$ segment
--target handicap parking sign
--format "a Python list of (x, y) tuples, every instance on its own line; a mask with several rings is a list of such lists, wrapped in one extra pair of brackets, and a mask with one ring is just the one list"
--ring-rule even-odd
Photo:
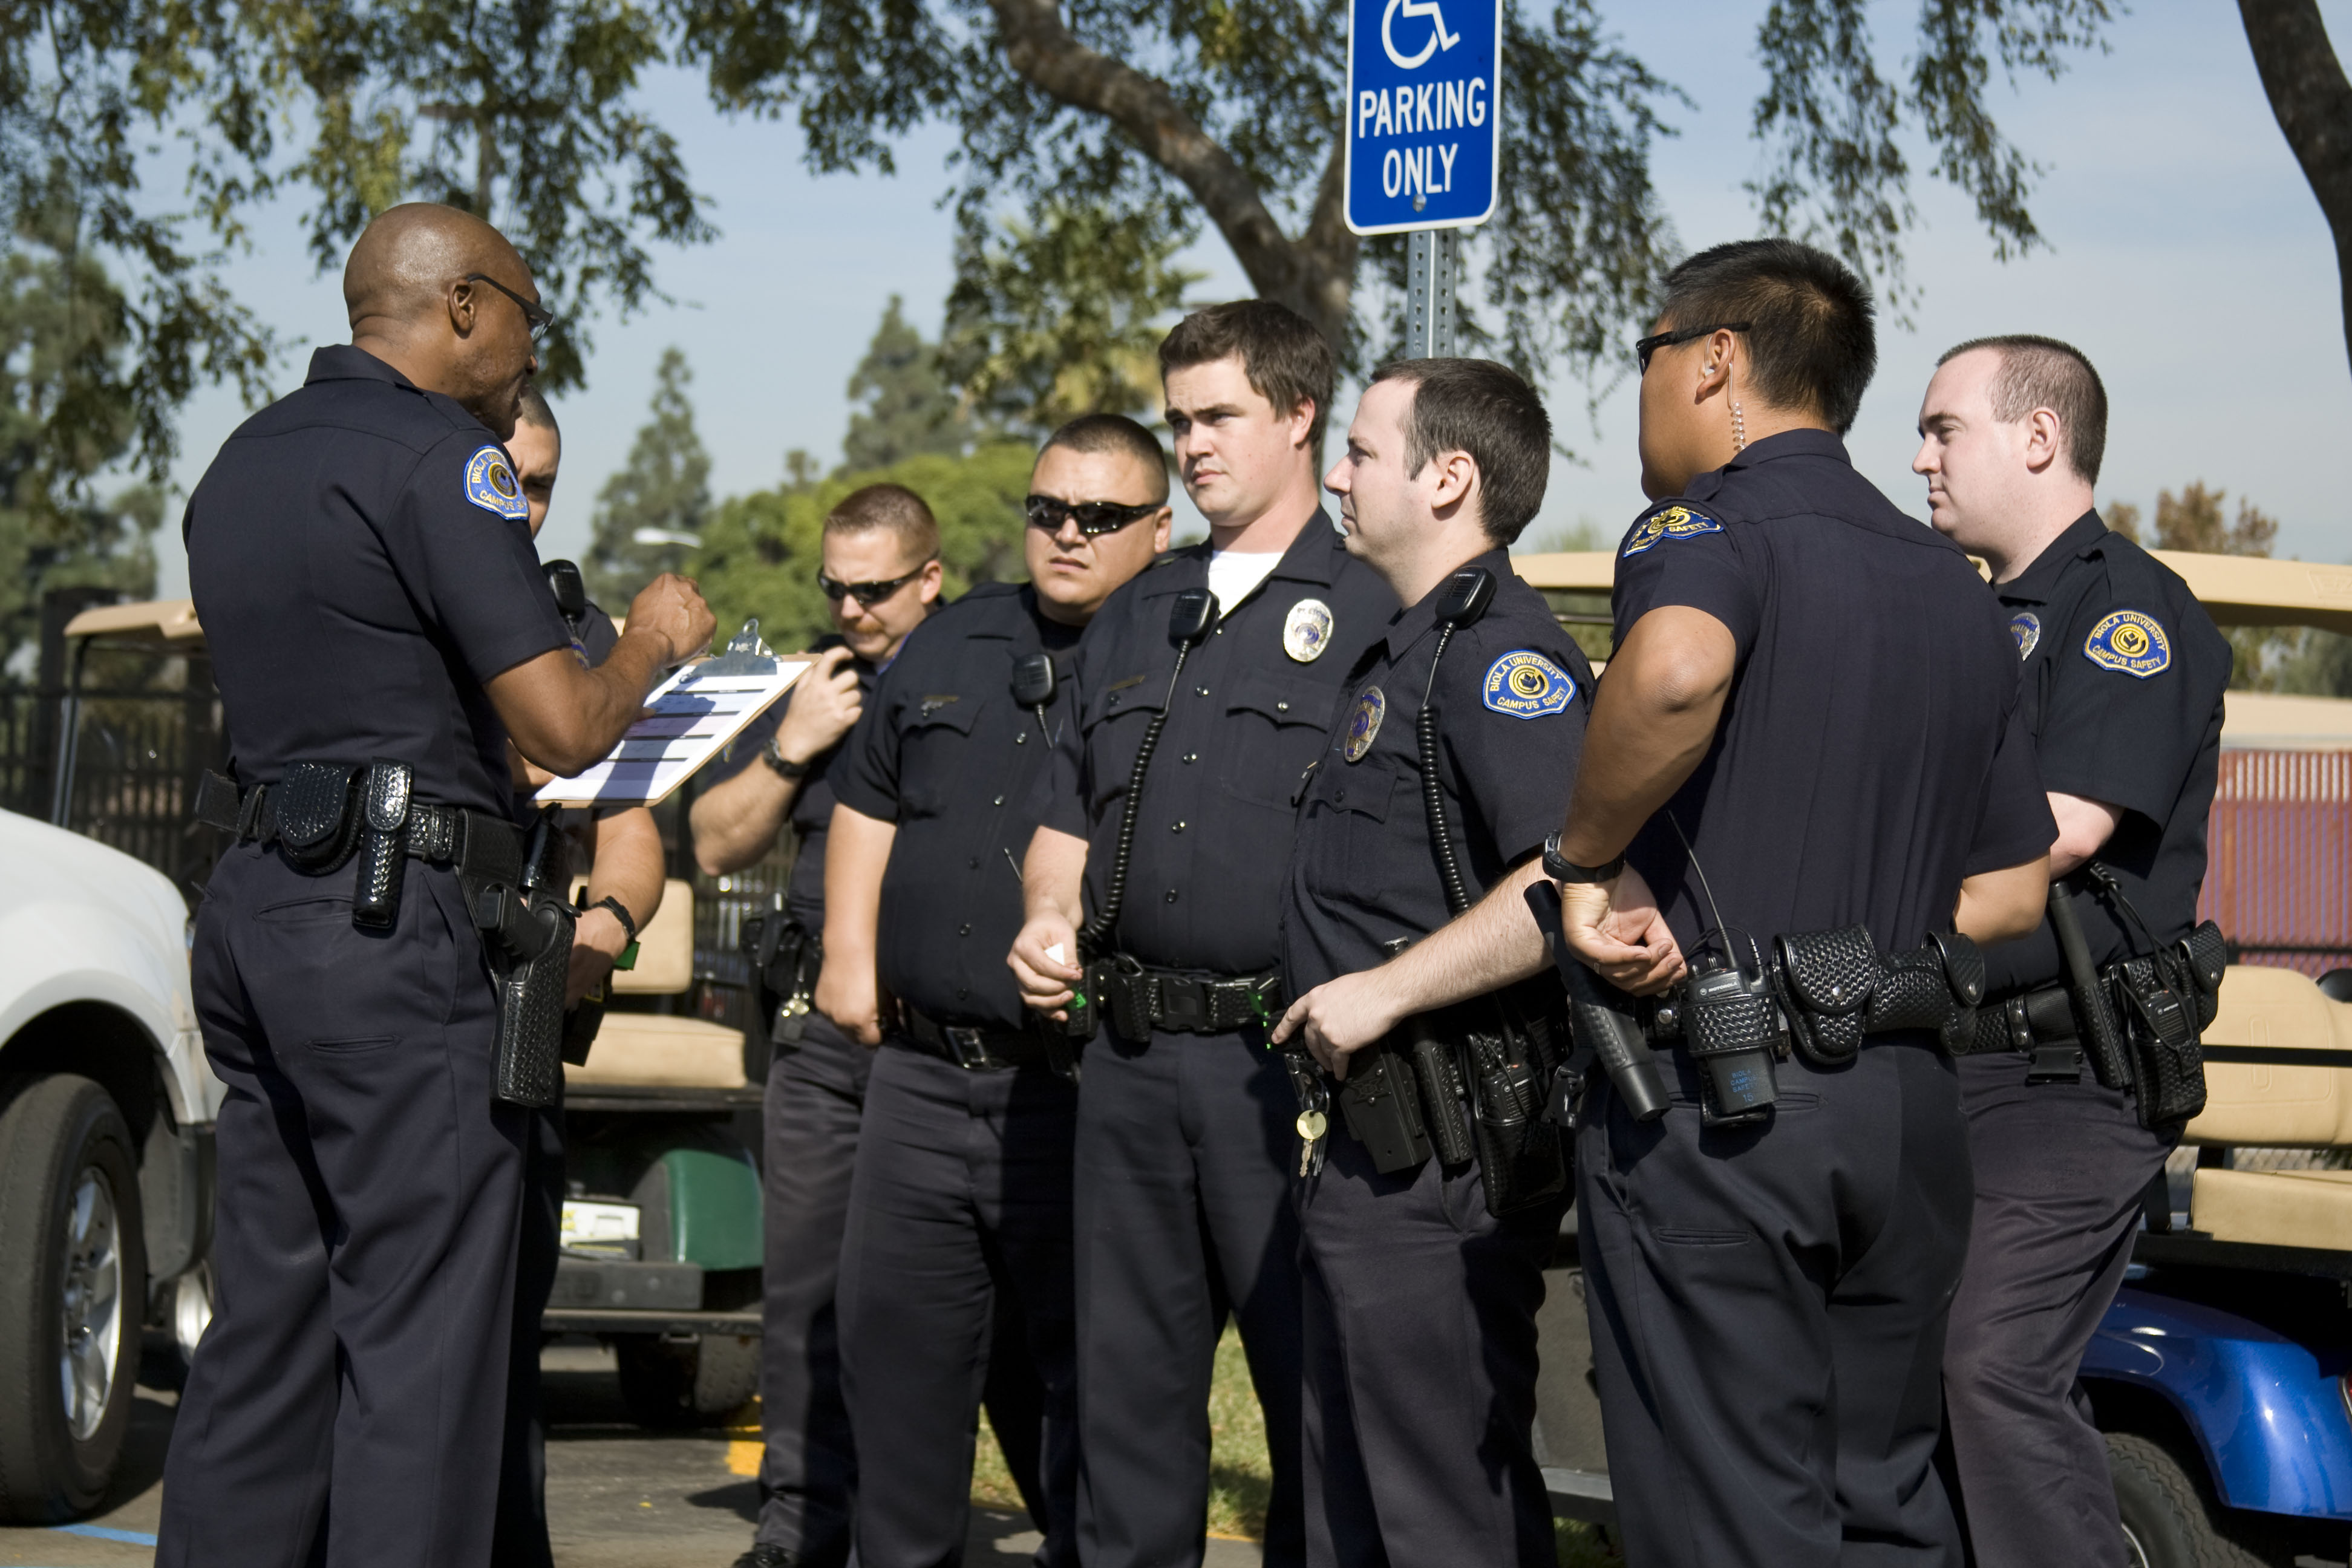
[(1501, 130), (1498, 70), (1502, 16), (1501, 0), (1351, 0), (1348, 85), (1347, 223), (1359, 235), (1470, 226), (1486, 220), (1496, 205)]

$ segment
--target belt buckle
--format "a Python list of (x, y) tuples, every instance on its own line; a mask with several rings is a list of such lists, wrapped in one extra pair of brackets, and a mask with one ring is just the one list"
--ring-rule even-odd
[(1211, 1025), (1211, 1006), (1208, 984), (1201, 982), (1175, 977), (1163, 977), (1156, 982), (1157, 999), (1156, 1021), (1177, 1030), (1198, 1030)]
[(982, 1031), (976, 1026), (941, 1026), (941, 1037), (948, 1047), (955, 1065), (966, 1071), (978, 1071), (995, 1065), (982, 1037)]

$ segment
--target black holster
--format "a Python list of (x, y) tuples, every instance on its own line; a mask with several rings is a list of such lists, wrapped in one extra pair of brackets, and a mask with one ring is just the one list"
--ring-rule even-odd
[(388, 930), (396, 924), (407, 852), (406, 838), (414, 773), (406, 763), (375, 758), (365, 770), (359, 791), (358, 812), (360, 821), (355, 851), (353, 920), (356, 926)]
[(561, 1099), (565, 1025), (564, 995), (575, 917), (569, 902), (556, 892), (548, 867), (554, 835), (548, 816), (532, 828), (517, 881), (487, 880), (468, 892), (474, 921), (481, 932), (497, 991), (497, 1032), (493, 1068), (493, 1089), (496, 1099), (530, 1109), (555, 1105)]
[(822, 935), (777, 909), (743, 923), (740, 946), (751, 963), (763, 1016), (770, 1019), (770, 1043), (778, 1047), (795, 1047), (803, 1039), (822, 960)]

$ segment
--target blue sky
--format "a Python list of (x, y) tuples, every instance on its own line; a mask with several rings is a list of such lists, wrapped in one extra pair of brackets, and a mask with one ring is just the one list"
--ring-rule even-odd
[[(1932, 179), (1915, 188), (1922, 221), (1908, 241), (1916, 327), (1883, 326), (1880, 371), (1849, 443), (1859, 466), (1908, 511), (1924, 516), (1921, 482), (1908, 472), (1918, 396), (1942, 347), (1985, 332), (2033, 330), (2074, 341), (2102, 368), (2114, 405), (2102, 496), (2151, 505), (2158, 489), (2201, 479), (2281, 519), (2280, 552), (2331, 561), (2352, 557), (2352, 515), (2332, 453), (2352, 449), (2352, 395), (2329, 233), (2265, 103), (2232, 5), (2148, 0), (2112, 26), (2108, 53), (2082, 58), (2059, 83), (2029, 78), (1994, 96), (2004, 128), (2046, 170), (2032, 205), (2049, 247), (2001, 265), (1963, 200)], [(721, 237), (712, 245), (656, 252), (657, 280), (677, 303), (598, 323), (589, 385), (561, 403), (567, 460), (541, 552), (575, 554), (585, 546), (595, 490), (625, 459), (664, 348), (684, 348), (718, 494), (774, 484), (792, 447), (834, 463), (848, 414), (843, 388), (891, 293), (933, 333), (950, 278), (947, 131), (929, 128), (899, 143), (898, 176), (810, 176), (791, 124), (720, 118), (689, 74), (667, 72), (649, 85), (651, 107), (676, 133)], [(1696, 100), (1669, 116), (1681, 133), (1657, 147), (1654, 177), (1682, 242), (1688, 249), (1755, 232), (1754, 210), (1741, 186), (1759, 163), (1747, 130), (1760, 77), (1751, 56), (1759, 0), (1685, 0), (1648, 5), (1604, 1), (1601, 10), (1626, 45)], [(1548, 389), (1560, 433), (1581, 461), (1559, 461), (1530, 543), (1587, 521), (1612, 539), (1640, 510), (1632, 385), (1618, 384), (1588, 418), (1586, 385), (1563, 374)], [(230, 268), (231, 287), (299, 341), (276, 378), (285, 390), (299, 383), (309, 345), (344, 339), (338, 278), (313, 273), (290, 205), (261, 216), (255, 250)], [(176, 483), (191, 485), (243, 413), (233, 393), (211, 389), (187, 408)], [(1213, 237), (1192, 257), (1202, 301), (1248, 291), (1239, 268)], [(184, 592), (184, 562), (173, 526), (158, 542), (163, 592)], [(1875, 5), (1882, 45), (1902, 47), (1916, 10)], [(2340, 54), (2352, 48), (2352, 0), (2322, 4)]]

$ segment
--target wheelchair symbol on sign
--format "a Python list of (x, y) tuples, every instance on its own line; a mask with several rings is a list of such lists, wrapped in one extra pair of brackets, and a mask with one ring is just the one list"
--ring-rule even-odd
[[(1400, 69), (1412, 70), (1425, 63), (1440, 47), (1449, 50), (1460, 41), (1460, 36), (1447, 31), (1439, 0), (1388, 0), (1381, 25), (1381, 43), (1388, 57)], [(1428, 16), (1433, 19), (1433, 34), (1421, 50), (1411, 57), (1400, 52), (1392, 37), (1392, 24), (1400, 11), (1408, 17)]]

